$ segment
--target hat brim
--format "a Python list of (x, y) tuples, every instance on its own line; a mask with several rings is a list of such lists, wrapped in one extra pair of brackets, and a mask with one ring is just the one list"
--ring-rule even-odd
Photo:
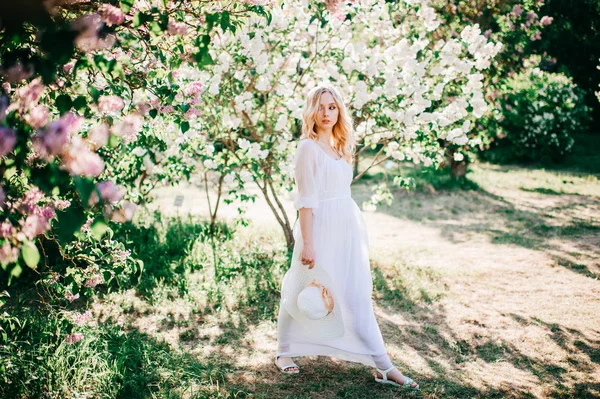
[[(328, 340), (340, 338), (345, 335), (345, 331), (340, 303), (334, 284), (326, 271), (317, 264), (311, 269), (304, 265), (298, 260), (294, 259), (290, 268), (286, 273), (283, 279), (281, 292), (282, 304), (287, 312), (303, 327), (308, 335), (317, 339), (324, 339)], [(300, 292), (310, 284), (315, 279), (328, 289), (334, 300), (334, 306), (333, 311), (323, 318), (315, 320), (309, 318), (297, 307), (297, 299)]]

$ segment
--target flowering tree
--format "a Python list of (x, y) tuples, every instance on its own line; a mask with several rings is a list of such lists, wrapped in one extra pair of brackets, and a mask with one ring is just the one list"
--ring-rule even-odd
[[(484, 73), (483, 86), (482, 90), (486, 99), (499, 109), (497, 100), (506, 79), (530, 66), (543, 68), (551, 66), (557, 61), (546, 54), (532, 59), (530, 54), (534, 54), (545, 28), (552, 24), (553, 20), (551, 16), (540, 14), (544, 4), (544, 0), (495, 0), (473, 1), (433, 1), (433, 7), (443, 15), (443, 24), (437, 33), (442, 37), (458, 37), (465, 24), (477, 24), (483, 32), (484, 36), (492, 40), (503, 44), (503, 49), (495, 58), (493, 64)], [(449, 161), (453, 177), (465, 175), (469, 162), (474, 158), (477, 148), (480, 152), (488, 149), (496, 137), (495, 131), (488, 128), (490, 122), (488, 113), (475, 128), (471, 139), (478, 142), (478, 146), (470, 149), (465, 147), (460, 148), (462, 156), (457, 159), (451, 155), (459, 148), (451, 143), (442, 144), (448, 147)], [(533, 66), (533, 59), (537, 61)]]
[[(205, 105), (202, 117), (192, 122), (191, 128), (175, 145), (175, 150), (201, 162), (200, 168), (214, 176), (218, 193), (216, 209), (220, 200), (251, 199), (246, 190), (250, 181), (256, 183), (284, 231), (288, 245), (293, 246), (292, 228), (279, 197), (292, 188), (292, 157), (299, 131), (302, 108), (306, 91), (320, 81), (331, 81), (341, 89), (354, 118), (359, 146), (356, 159), (368, 148), (377, 149), (376, 155), (364, 170), (356, 171), (355, 182), (372, 167), (386, 161), (408, 161), (430, 165), (443, 163), (445, 150), (439, 143), (445, 141), (456, 146), (453, 157), (460, 160), (463, 156), (459, 148), (473, 144), (469, 136), (474, 122), (486, 112), (487, 105), (482, 92), (483, 75), (501, 46), (488, 41), (477, 26), (468, 26), (461, 31), (458, 38), (439, 39), (436, 33), (439, 23), (437, 15), (427, 1), (410, 1), (387, 3), (382, 1), (340, 2), (307, 2), (291, 0), (270, 9), (267, 17), (256, 15), (235, 31), (216, 26), (210, 33), (211, 48), (208, 53), (214, 62), (199, 73), (181, 72), (182, 81), (201, 82), (204, 88), (200, 98)], [(362, 205), (367, 209), (391, 198), (388, 185), (378, 187), (370, 202)], [(400, 184), (404, 181), (396, 176), (393, 183)]]
[[(109, 228), (107, 223), (131, 220), (136, 203), (142, 201), (150, 188), (159, 181), (175, 180), (189, 172), (185, 165), (162, 155), (167, 140), (154, 118), (174, 120), (182, 132), (190, 128), (186, 118), (198, 113), (198, 85), (184, 88), (174, 84), (170, 70), (186, 63), (201, 68), (210, 62), (208, 34), (217, 23), (221, 30), (235, 29), (247, 13), (261, 10), (260, 6), (221, 3), (155, 2), (123, 0), (118, 8), (112, 2), (48, 1), (38, 0), (24, 13), (19, 6), (2, 6), (3, 21), (0, 37), (2, 88), (0, 100), (0, 264), (10, 278), (21, 275), (24, 265), (35, 270), (40, 262), (45, 266), (39, 272), (47, 275), (51, 283), (63, 283), (62, 292), (74, 296), (81, 286), (91, 287), (118, 276), (120, 267), (128, 263), (126, 250), (108, 236), (100, 241)], [(74, 278), (72, 269), (58, 271), (48, 264), (54, 255), (82, 268)], [(161, 172), (154, 166), (161, 161), (168, 165)], [(69, 243), (77, 235), (76, 244)]]

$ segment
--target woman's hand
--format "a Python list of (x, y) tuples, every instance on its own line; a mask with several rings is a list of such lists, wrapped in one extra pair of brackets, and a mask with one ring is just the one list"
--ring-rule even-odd
[(304, 265), (308, 265), (308, 268), (311, 269), (314, 267), (315, 261), (315, 254), (314, 249), (312, 244), (307, 244), (309, 245), (304, 245), (303, 248), (301, 255), (301, 263)]

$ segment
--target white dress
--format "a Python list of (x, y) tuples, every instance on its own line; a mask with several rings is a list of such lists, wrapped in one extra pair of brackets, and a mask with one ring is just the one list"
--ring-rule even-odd
[[(295, 208), (313, 208), (313, 241), (315, 253), (315, 262), (330, 275), (339, 296), (336, 306), (341, 305), (345, 331), (344, 337), (331, 340), (317, 340), (309, 336), (303, 326), (293, 319), (281, 303), (278, 321), (278, 356), (291, 357), (312, 355), (333, 357), (386, 369), (391, 365), (373, 309), (371, 297), (373, 286), (370, 268), (367, 231), (360, 209), (352, 198), (350, 187), (353, 176), (352, 167), (343, 159), (336, 160), (329, 155), (312, 139), (303, 139), (298, 144), (295, 157), (295, 177), (296, 187)], [(299, 218), (294, 225), (293, 232), (295, 240), (292, 262), (299, 262), (303, 246)]]

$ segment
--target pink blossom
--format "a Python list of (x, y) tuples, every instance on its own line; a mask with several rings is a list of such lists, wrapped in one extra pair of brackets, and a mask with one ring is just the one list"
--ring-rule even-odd
[(106, 145), (108, 142), (110, 135), (109, 127), (105, 122), (100, 124), (93, 127), (89, 130), (87, 139), (92, 145), (92, 149), (95, 150)]
[(16, 143), (16, 133), (12, 129), (5, 127), (0, 127), (0, 158), (12, 151)]
[(2, 186), (0, 186), (0, 206), (1, 208), (4, 204), (6, 197), (6, 195)]
[(133, 142), (137, 139), (137, 135), (141, 130), (143, 126), (143, 120), (139, 115), (135, 114), (128, 115), (122, 120), (116, 123), (113, 127), (113, 133), (121, 137), (124, 143), (127, 144)]
[(83, 143), (80, 137), (74, 137), (72, 144), (63, 156), (63, 165), (70, 174), (89, 177), (95, 177), (101, 174), (104, 170), (104, 163), (99, 155), (89, 150)]
[(83, 324), (87, 322), (92, 319), (92, 314), (90, 310), (87, 310), (86, 312), (79, 314), (73, 314), (72, 317), (74, 323), (79, 325)]
[(43, 105), (38, 105), (31, 108), (30, 112), (26, 116), (26, 120), (31, 127), (35, 129), (38, 129), (46, 125), (49, 117), (49, 111), (47, 107)]
[(78, 293), (74, 295), (69, 291), (67, 291), (65, 295), (65, 298), (70, 302), (72, 302), (78, 299), (79, 299), (80, 296), (79, 293)]
[(125, 19), (125, 15), (120, 8), (113, 6), (109, 4), (103, 4), (99, 9), (103, 21), (109, 26), (115, 25), (119, 25), (123, 23)]
[(36, 104), (43, 92), (45, 88), (42, 83), (41, 78), (36, 78), (26, 85), (16, 90), (15, 96), (20, 102), (23, 109), (27, 109), (32, 106)]
[(63, 71), (66, 73), (70, 73), (73, 69), (75, 65), (76, 61), (74, 60), (73, 60), (63, 66)]
[(21, 212), (25, 215), (35, 213), (38, 209), (37, 204), (44, 198), (44, 194), (39, 188), (34, 186), (24, 194), (24, 196), (19, 202), (17, 206)]
[(540, 21), (540, 22), (543, 26), (547, 26), (551, 25), (553, 21), (553, 17), (547, 16), (543, 16)]
[(38, 208), (39, 210), (39, 214), (47, 220), (49, 220), (48, 221), (53, 219), (56, 218), (56, 214), (53, 208), (49, 206), (46, 206), (42, 208)]
[(187, 35), (188, 33), (188, 27), (184, 23), (171, 20), (169, 20), (167, 32), (171, 35)]
[(203, 93), (205, 88), (203, 84), (199, 81), (195, 81), (187, 85), (185, 89), (184, 90), (185, 95), (197, 97)]
[(81, 227), (81, 231), (85, 233), (87, 233), (91, 232), (91, 225), (94, 219), (93, 218), (89, 218), (85, 221), (87, 222)]
[(122, 204), (121, 208), (117, 209), (112, 212), (111, 219), (116, 222), (121, 223), (132, 220), (136, 209), (138, 206), (130, 202), (126, 202)]
[(524, 11), (521, 5), (520, 4), (516, 4), (513, 8), (512, 13), (515, 18), (519, 17), (523, 12)]
[(65, 343), (70, 344), (74, 344), (82, 340), (83, 338), (83, 334), (81, 333), (75, 333), (71, 334), (65, 335)]
[(483, 37), (489, 38), (491, 36), (492, 32), (492, 31), (493, 30), (489, 29), (485, 31), (483, 35), (485, 36)]
[(0, 236), (1, 238), (5, 238), (12, 237), (14, 233), (14, 229), (12, 224), (7, 221), (0, 224)]
[(538, 31), (535, 35), (531, 36), (530, 39), (532, 41), (541, 40), (541, 32)]
[(121, 110), (125, 105), (124, 101), (120, 97), (116, 96), (101, 96), (98, 101), (98, 107), (101, 112), (114, 114)]
[(61, 153), (68, 141), (70, 136), (76, 133), (80, 130), (83, 119), (69, 112), (65, 114), (58, 119), (48, 124), (44, 130), (40, 131), (34, 136), (33, 141), (35, 150), (39, 152), (43, 158), (49, 158)]
[(189, 120), (191, 119), (195, 119), (202, 115), (203, 113), (201, 109), (194, 108), (190, 108), (184, 115), (185, 119)]
[(532, 11), (529, 11), (527, 15), (527, 21), (528, 25), (530, 24), (538, 17), (536, 13)]
[(129, 250), (124, 250), (126, 251), (121, 250), (113, 255), (113, 261), (117, 263), (124, 263), (131, 254), (131, 251)]
[(91, 277), (92, 278), (87, 279), (85, 283), (85, 287), (92, 288), (105, 283), (105, 281), (102, 275), (100, 274), (96, 274)]
[(41, 215), (37, 214), (33, 214), (28, 216), (25, 220), (20, 222), (22, 227), (22, 232), (27, 238), (31, 240), (50, 229), (50, 225), (47, 219)]
[(30, 78), (33, 74), (33, 68), (30, 64), (24, 65), (19, 61), (18, 61), (3, 72), (6, 77), (6, 82), (19, 82), (25, 79)]
[(13, 263), (17, 261), (19, 256), (19, 249), (11, 246), (10, 242), (5, 242), (0, 249), (0, 263), (5, 265), (8, 264)]
[(53, 204), (54, 208), (58, 210), (63, 210), (69, 207), (71, 204), (69, 200), (55, 200)]
[[(116, 203), (122, 199), (125, 194), (125, 187), (117, 185), (111, 181), (106, 181), (98, 184), (97, 187), (101, 197), (104, 202), (109, 203)], [(93, 206), (99, 202), (98, 196), (94, 190), (90, 196), (89, 201), (89, 205)]]
[(169, 114), (174, 112), (174, 107), (170, 105), (166, 106), (161, 107), (160, 112), (163, 114)]

